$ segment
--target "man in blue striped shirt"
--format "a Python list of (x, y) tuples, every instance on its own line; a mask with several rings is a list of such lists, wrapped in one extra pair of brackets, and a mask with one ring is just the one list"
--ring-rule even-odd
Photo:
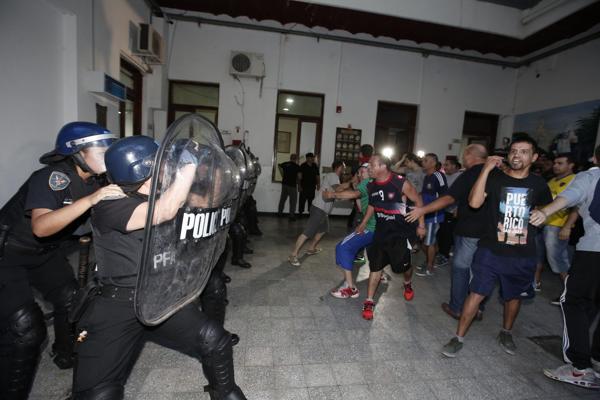
[[(431, 203), (446, 193), (448, 188), (447, 181), (445, 174), (439, 171), (437, 167), (439, 162), (438, 156), (433, 153), (429, 153), (424, 157), (423, 164), (423, 168), (426, 175), (424, 179), (422, 192), (421, 193), (424, 205)], [(436, 238), (440, 223), (444, 221), (444, 212), (441, 210), (425, 215), (425, 222), (427, 231), (427, 235), (423, 241), (423, 249), (426, 256), (426, 266), (423, 266), (415, 273), (419, 276), (429, 276), (433, 275), (435, 257), (437, 249)]]

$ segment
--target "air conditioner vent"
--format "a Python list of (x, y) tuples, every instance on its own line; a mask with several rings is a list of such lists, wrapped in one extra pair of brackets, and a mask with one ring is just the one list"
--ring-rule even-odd
[(230, 74), (240, 77), (250, 77), (261, 78), (265, 76), (265, 68), (264, 57), (262, 54), (236, 51), (232, 51), (230, 59)]

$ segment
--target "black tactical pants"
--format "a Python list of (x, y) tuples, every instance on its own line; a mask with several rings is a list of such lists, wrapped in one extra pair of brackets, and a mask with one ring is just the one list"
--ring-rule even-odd
[[(203, 312), (199, 311), (196, 304), (192, 303), (180, 310), (162, 324), (154, 327), (148, 327), (139, 322), (134, 313), (133, 301), (126, 298), (111, 298), (99, 295), (93, 299), (77, 326), (76, 333), (78, 337), (76, 345), (77, 361), (75, 368), (73, 391), (76, 399), (85, 397), (84, 392), (104, 387), (120, 387), (121, 394), (128, 377), (145, 342), (149, 340), (179, 351), (198, 359), (202, 357), (199, 343), (202, 339), (199, 334), (209, 321)], [(221, 335), (229, 335), (221, 327)]]
[[(32, 381), (41, 348), (40, 346), (45, 337), (46, 327), (39, 307), (35, 302), (32, 289), (34, 288), (54, 307), (55, 352), (64, 356), (65, 361), (69, 360), (73, 346), (72, 325), (68, 323), (67, 312), (76, 283), (72, 270), (62, 250), (56, 250), (45, 254), (33, 255), (11, 251), (7, 246), (0, 264), (0, 356), (0, 397), (4, 396), (5, 390), (13, 393), (15, 397), (26, 396)], [(13, 374), (7, 379), (8, 373)], [(68, 367), (64, 364), (61, 368)]]

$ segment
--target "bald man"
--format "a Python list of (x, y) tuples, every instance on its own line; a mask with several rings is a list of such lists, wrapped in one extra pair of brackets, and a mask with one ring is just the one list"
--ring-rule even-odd
[[(463, 154), (462, 161), (467, 170), (459, 176), (445, 194), (433, 202), (421, 208), (414, 208), (407, 216), (407, 221), (411, 222), (415, 221), (422, 215), (443, 209), (455, 203), (457, 207), (456, 225), (454, 232), (454, 256), (452, 260), (452, 274), (450, 303), (442, 303), (442, 308), (447, 314), (456, 319), (460, 318), (464, 302), (468, 294), (471, 272), (470, 270), (473, 256), (477, 248), (477, 244), (483, 233), (483, 226), (479, 222), (484, 214), (485, 206), (478, 209), (471, 209), (468, 204), (468, 196), (477, 179), (486, 160), (487, 156), (486, 148), (478, 143), (467, 146)], [(480, 310), (476, 317), (479, 321), (482, 318), (482, 314)]]

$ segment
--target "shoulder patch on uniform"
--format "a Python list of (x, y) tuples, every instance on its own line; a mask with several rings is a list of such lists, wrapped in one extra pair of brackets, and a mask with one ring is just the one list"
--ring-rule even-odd
[(65, 173), (57, 171), (53, 171), (50, 175), (49, 180), (49, 187), (54, 191), (60, 191), (65, 189), (69, 186), (70, 182), (70, 178)]

